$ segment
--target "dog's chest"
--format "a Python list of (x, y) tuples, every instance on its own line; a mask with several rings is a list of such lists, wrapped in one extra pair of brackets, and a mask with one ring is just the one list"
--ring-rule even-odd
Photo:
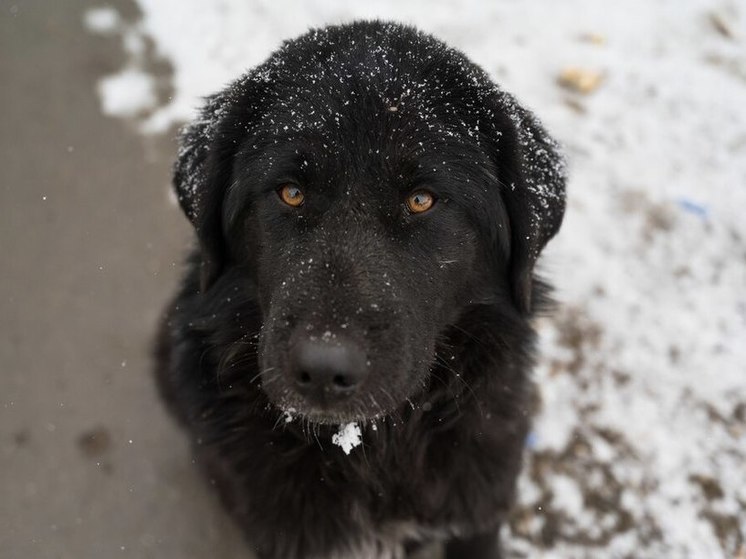
[[(437, 445), (439, 451), (427, 453), (426, 436), (408, 446), (409, 454), (403, 454), (400, 447), (395, 455), (378, 451), (373, 444), (354, 448), (348, 457), (335, 447), (309, 450), (308, 456), (299, 455), (296, 462), (286, 464), (286, 468), (275, 470), (274, 487), (284, 486), (288, 502), (285, 511), (324, 531), (331, 525), (339, 526), (341, 531), (364, 536), (375, 533), (375, 541), (365, 545), (370, 548), (392, 550), (403, 541), (439, 540), (459, 535), (475, 526), (475, 517), (484, 514), (489, 518), (498, 513), (503, 500), (500, 494), (500, 467), (490, 468), (485, 461), (488, 455), (499, 455), (499, 449), (464, 448), (449, 441), (429, 441), (429, 445)], [(494, 477), (484, 474), (485, 468), (494, 472)], [(271, 497), (276, 503), (278, 496), (276, 492)]]

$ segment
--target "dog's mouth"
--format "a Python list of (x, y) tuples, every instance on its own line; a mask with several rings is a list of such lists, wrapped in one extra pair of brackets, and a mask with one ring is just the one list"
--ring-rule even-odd
[(283, 405), (279, 404), (275, 406), (279, 414), (278, 422), (285, 425), (296, 423), (303, 425), (319, 426), (340, 427), (349, 424), (374, 425), (389, 414), (383, 411), (375, 412), (371, 410), (361, 411), (324, 409), (311, 407), (298, 407), (291, 405)]
[(337, 426), (352, 423), (373, 424), (406, 405), (406, 399), (402, 401), (394, 400), (388, 391), (368, 390), (365, 386), (345, 396), (332, 395), (327, 399), (317, 396), (307, 396), (298, 391), (286, 388), (278, 392), (277, 388), (273, 389), (271, 383), (262, 387), (271, 404), (278, 414), (278, 422), (287, 424), (296, 423), (329, 426)]

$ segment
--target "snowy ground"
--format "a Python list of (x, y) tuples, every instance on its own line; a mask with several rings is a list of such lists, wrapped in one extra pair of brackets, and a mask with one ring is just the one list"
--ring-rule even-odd
[[(201, 96), (209, 94), (266, 57), (283, 40), (314, 26), (362, 17), (380, 17), (413, 23), (463, 50), (540, 116), (551, 132), (564, 144), (570, 163), (569, 207), (562, 232), (547, 250), (542, 266), (557, 284), (560, 312), (540, 324), (544, 357), (537, 373), (542, 403), (521, 483), (521, 501), (506, 538), (516, 557), (645, 557), (746, 558), (746, 220), (742, 215), (746, 208), (746, 4), (701, 0), (604, 2), (585, 0), (517, 2), (394, 0), (345, 5), (327, 0), (261, 1), (138, 0), (144, 15), (140, 22), (125, 21), (106, 6), (86, 14), (89, 31), (120, 37), (130, 58), (125, 67), (99, 84), (103, 112), (132, 120), (145, 133), (157, 133), (192, 116)], [(558, 75), (571, 66), (601, 78), (593, 92), (581, 93), (558, 85)], [(154, 78), (149, 69), (159, 59), (170, 62), (174, 73), (168, 84)]]

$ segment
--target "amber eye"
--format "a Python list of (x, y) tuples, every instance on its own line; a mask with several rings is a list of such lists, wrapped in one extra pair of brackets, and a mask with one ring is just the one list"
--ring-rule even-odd
[(295, 184), (284, 184), (278, 191), (278, 193), (283, 202), (292, 207), (298, 207), (303, 204), (305, 197), (302, 191)]
[(423, 190), (419, 190), (410, 194), (406, 201), (408, 209), (413, 213), (421, 213), (430, 209), (435, 204), (435, 197), (430, 193)]

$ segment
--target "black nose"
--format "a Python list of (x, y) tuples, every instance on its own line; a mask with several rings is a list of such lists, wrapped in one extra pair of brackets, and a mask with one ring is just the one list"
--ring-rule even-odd
[(303, 340), (294, 345), (290, 353), (291, 372), (297, 390), (307, 398), (322, 404), (351, 395), (368, 375), (365, 352), (352, 341), (337, 341), (330, 343), (308, 340)]

